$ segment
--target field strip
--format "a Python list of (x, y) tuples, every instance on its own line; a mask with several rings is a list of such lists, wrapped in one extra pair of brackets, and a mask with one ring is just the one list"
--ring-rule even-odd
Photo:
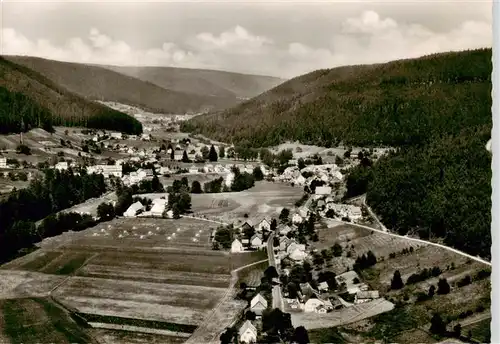
[[(366, 204), (363, 198), (363, 203), (367, 208), (370, 213), (375, 219), (378, 223), (379, 222), (384, 230), (377, 229), (363, 225), (345, 221), (334, 220), (343, 224), (350, 225), (365, 229), (390, 236), (425, 244), (441, 248), (471, 259), (478, 262), (482, 263), (491, 267), (491, 262), (485, 260), (479, 257), (470, 255), (466, 253), (448, 246), (424, 240), (396, 234), (389, 232), (387, 228), (378, 220), (378, 218), (368, 205)], [(328, 217), (321, 216), (323, 219), (330, 220)]]
[(89, 325), (94, 328), (95, 328), (126, 331), (133, 332), (145, 333), (150, 334), (155, 334), (171, 336), (182, 337), (187, 338), (191, 336), (191, 334), (182, 332), (176, 332), (168, 330), (155, 329), (149, 328), (130, 325), (124, 325), (114, 324), (95, 322), (88, 322)]

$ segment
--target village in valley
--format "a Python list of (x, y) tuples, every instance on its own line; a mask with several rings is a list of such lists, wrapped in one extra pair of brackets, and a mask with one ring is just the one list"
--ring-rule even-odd
[[(390, 236), (361, 196), (348, 198), (346, 184), (348, 171), (359, 164), (371, 164), (391, 149), (331, 148), (289, 144), (269, 150), (254, 151), (178, 132), (180, 117), (157, 122), (153, 114), (135, 114), (144, 123), (145, 134), (135, 136), (115, 132), (58, 128), (52, 135), (37, 128), (22, 135), (2, 137), (3, 150), (0, 164), (4, 183), (24, 181), (24, 185), (37, 176), (36, 165), (62, 173), (84, 173), (102, 176), (109, 190), (103, 195), (72, 206), (64, 211), (90, 218), (90, 228), (79, 232), (70, 231), (43, 241), (39, 250), (4, 265), (0, 271), (4, 275), (11, 270), (29, 270), (41, 275), (29, 277), (38, 280), (46, 273), (67, 268), (71, 276), (57, 291), (58, 302), (74, 312), (99, 331), (116, 331), (116, 317), (120, 317), (120, 326), (136, 336), (151, 331), (152, 321), (162, 329), (153, 332), (189, 342), (228, 342), (255, 343), (281, 331), (276, 326), (294, 329), (298, 334), (320, 339), (322, 329), (355, 326), (341, 336), (356, 341), (358, 325), (386, 312), (393, 311), (397, 304), (418, 302), (399, 286), (393, 286), (396, 275), (412, 276), (426, 266), (424, 251), (436, 251), (436, 247), (398, 235)], [(199, 293), (201, 286), (212, 285), (214, 300), (203, 310), (181, 321), (187, 315), (182, 311), (155, 311), (151, 314), (142, 306), (150, 303), (145, 299), (136, 305), (130, 304), (132, 295), (123, 297), (127, 311), (104, 311), (108, 293), (120, 283), (118, 276), (136, 284), (140, 294), (142, 281), (186, 284), (187, 291)], [(451, 273), (450, 260), (457, 261), (454, 269), (481, 264), (440, 249), (443, 265), (435, 275), (462, 276)], [(169, 260), (150, 267), (147, 276), (141, 277), (126, 267), (128, 262), (148, 267), (154, 252), (163, 247), (170, 249)], [(86, 293), (74, 279), (89, 279), (93, 288), (99, 288), (99, 299), (82, 298)], [(427, 295), (427, 284), (423, 281), (413, 292)], [(133, 251), (152, 249), (146, 261)], [(191, 265), (206, 255), (209, 265), (196, 267)], [(102, 286), (97, 278), (105, 277), (114, 284)], [(106, 253), (105, 247), (123, 247), (114, 253)], [(186, 260), (181, 267), (170, 265), (182, 257)], [(404, 261), (413, 254), (416, 258), (410, 267)], [(20, 145), (29, 147), (29, 152), (21, 152)], [(485, 306), (478, 306), (480, 320)], [(213, 265), (225, 259), (230, 259), (221, 266)], [(231, 270), (220, 270), (228, 262)], [(231, 275), (209, 275), (210, 271)], [(230, 293), (222, 295), (223, 285)], [(129, 250), (129, 255), (123, 256), (122, 250)]]
[(326, 2), (204, 1), (190, 3), (166, 1), (121, 3), (101, 2), (66, 3), (41, 0), (34, 3), (6, 0), (1, 7), (3, 25), (0, 62), (0, 344), (259, 344), (360, 343), (479, 344), (493, 341), (492, 236), (492, 93), (491, 4), (487, 2), (366, 4)]

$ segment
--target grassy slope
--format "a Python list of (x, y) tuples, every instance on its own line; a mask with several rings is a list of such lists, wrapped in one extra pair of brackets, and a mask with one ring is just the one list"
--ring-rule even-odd
[[(123, 125), (117, 125), (117, 128), (132, 127), (142, 128), (139, 122), (127, 115), (104, 106), (84, 99), (29, 68), (19, 65), (0, 57), (0, 86), (12, 94), (21, 94), (29, 98), (30, 101), (49, 111), (52, 115), (52, 123), (56, 125), (61, 124), (69, 124), (64, 121), (70, 121), (83, 126), (86, 123), (92, 126), (91, 122), (114, 122), (117, 118), (122, 124), (126, 122), (129, 124)], [(1, 106), (14, 106), (6, 98)], [(10, 112), (9, 108), (2, 111)], [(105, 125), (101, 128), (106, 128), (110, 125)], [(118, 123), (112, 123), (112, 127)], [(100, 128), (99, 123), (96, 127)]]
[(285, 81), (285, 80), (273, 77), (254, 75), (250, 75), (220, 71), (210, 70), (163, 67), (129, 67), (103, 66), (106, 68), (150, 82), (164, 88), (181, 92), (193, 93), (206, 96), (233, 97), (247, 98), (256, 96), (272, 88)]
[(238, 104), (236, 97), (229, 95), (224, 95), (212, 97), (166, 89), (152, 83), (143, 81), (99, 66), (55, 61), (32, 57), (8, 56), (7, 59), (35, 70), (54, 82), (86, 98), (119, 102), (166, 113), (183, 113), (191, 111), (196, 112), (206, 109), (221, 109)]

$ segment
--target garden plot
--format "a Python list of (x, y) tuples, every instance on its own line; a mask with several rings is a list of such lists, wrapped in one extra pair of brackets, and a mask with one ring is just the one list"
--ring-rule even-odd
[(318, 242), (311, 242), (312, 247), (320, 250), (326, 248), (330, 248), (337, 242), (346, 247), (349, 241), (368, 236), (371, 234), (371, 231), (356, 226), (348, 225), (337, 222), (333, 220), (324, 220), (318, 228)]
[(62, 282), (66, 278), (63, 276), (48, 275), (40, 273), (27, 271), (9, 270), (0, 270), (0, 299), (27, 297), (39, 297), (46, 296), (55, 287)]
[(68, 282), (63, 285), (55, 292), (55, 296), (62, 302), (82, 313), (87, 313), (108, 316), (118, 316), (128, 318), (154, 320), (181, 324), (196, 325), (203, 320), (206, 312), (215, 306), (226, 290), (221, 288), (213, 288), (197, 286), (169, 285), (153, 283), (99, 279), (75, 277), (71, 277)]
[(294, 327), (303, 326), (307, 329), (311, 329), (333, 327), (345, 324), (353, 323), (391, 310), (395, 307), (392, 303), (384, 299), (378, 299), (376, 300), (360, 304), (344, 308), (340, 310), (324, 314), (300, 312), (295, 313), (291, 313), (291, 319)]

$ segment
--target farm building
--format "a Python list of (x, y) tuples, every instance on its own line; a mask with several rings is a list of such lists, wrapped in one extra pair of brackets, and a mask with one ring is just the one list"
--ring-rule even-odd
[(195, 174), (198, 173), (198, 168), (196, 166), (192, 165), (189, 169), (189, 173)]
[(111, 138), (116, 139), (117, 139), (121, 140), (122, 138), (122, 133), (116, 132), (114, 132), (110, 134)]
[(183, 156), (183, 152), (175, 151), (174, 154), (174, 160), (177, 161), (181, 161)]
[(150, 211), (151, 216), (161, 217), (166, 208), (167, 204), (168, 204), (168, 200), (164, 199), (154, 199), (152, 202), (152, 207)]
[(0, 168), (7, 168), (7, 158), (3, 157), (0, 157)]
[(134, 203), (122, 214), (126, 217), (135, 217), (142, 209), (143, 211), (143, 206), (141, 202), (138, 201)]
[(330, 195), (332, 192), (332, 188), (328, 186), (317, 186), (315, 190), (315, 195)]
[(374, 300), (379, 298), (379, 291), (375, 291), (377, 290), (373, 291), (358, 291), (360, 292), (356, 293), (354, 303), (357, 304), (358, 304)]
[(320, 306), (324, 306), (324, 301), (316, 297), (316, 295), (311, 295), (313, 296), (307, 297), (306, 296), (303, 308), (304, 306), (304, 311), (307, 312), (316, 312), (318, 307)]
[(231, 252), (234, 253), (243, 252), (244, 250), (244, 248), (241, 242), (237, 239), (236, 239), (232, 242), (231, 247)]
[(250, 305), (250, 310), (256, 314), (257, 316), (261, 316), (263, 311), (266, 309), (268, 305), (266, 299), (260, 294), (258, 294), (251, 300)]
[(257, 330), (255, 326), (249, 321), (251, 320), (248, 320), (243, 323), (238, 333), (239, 335), (239, 341), (242, 343), (252, 343), (256, 342), (257, 338)]
[(122, 166), (120, 165), (96, 165), (94, 166), (89, 166), (87, 169), (87, 173), (90, 174), (94, 173), (99, 174), (103, 174), (103, 176), (107, 178), (112, 175), (121, 178), (122, 176)]

